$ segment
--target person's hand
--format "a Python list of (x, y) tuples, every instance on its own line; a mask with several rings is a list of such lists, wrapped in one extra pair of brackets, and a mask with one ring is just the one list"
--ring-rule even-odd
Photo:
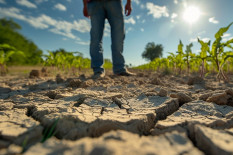
[(125, 15), (128, 16), (131, 14), (132, 9), (131, 2), (127, 2), (125, 6)]
[(88, 14), (87, 5), (84, 5), (83, 11), (83, 15), (88, 18), (90, 17)]

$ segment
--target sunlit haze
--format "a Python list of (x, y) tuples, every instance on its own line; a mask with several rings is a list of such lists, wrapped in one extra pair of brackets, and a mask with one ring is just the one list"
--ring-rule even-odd
[(188, 6), (185, 10), (183, 15), (183, 19), (187, 22), (191, 24), (197, 22), (201, 14), (201, 12), (199, 8), (194, 6)]

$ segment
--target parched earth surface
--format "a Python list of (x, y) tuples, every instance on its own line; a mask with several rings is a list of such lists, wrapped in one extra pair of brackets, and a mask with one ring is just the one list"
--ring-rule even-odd
[[(150, 154), (167, 155), (194, 154), (233, 155), (233, 84), (232, 80), (228, 83), (219, 82), (212, 76), (202, 79), (196, 76), (187, 76), (161, 75), (151, 72), (139, 72), (136, 76), (130, 77), (124, 77), (108, 74), (105, 78), (92, 80), (89, 76), (82, 75), (74, 78), (60, 77), (62, 76), (52, 77), (24, 78), (18, 77), (0, 77), (0, 154), (25, 154), (29, 155), (54, 154), (126, 154)], [(48, 135), (53, 136), (48, 139)]]

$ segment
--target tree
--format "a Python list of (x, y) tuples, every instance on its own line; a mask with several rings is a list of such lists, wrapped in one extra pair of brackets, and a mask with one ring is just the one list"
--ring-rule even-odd
[(7, 44), (23, 52), (24, 53), (24, 57), (23, 57), (17, 53), (14, 54), (14, 56), (10, 57), (9, 61), (7, 63), (11, 65), (28, 64), (32, 65), (41, 63), (43, 61), (41, 57), (42, 55), (42, 51), (31, 41), (18, 32), (21, 28), (21, 26), (16, 23), (12, 20), (3, 18), (4, 19), (0, 19), (0, 44)]
[(145, 50), (142, 54), (142, 57), (150, 61), (152, 61), (156, 58), (162, 57), (163, 53), (163, 46), (160, 44), (156, 45), (154, 42), (150, 42), (146, 45)]
[(14, 20), (10, 19), (9, 20), (5, 18), (1, 18), (3, 19), (0, 19), (0, 25), (4, 27), (9, 28), (13, 30), (20, 30), (21, 28), (21, 26), (13, 21)]

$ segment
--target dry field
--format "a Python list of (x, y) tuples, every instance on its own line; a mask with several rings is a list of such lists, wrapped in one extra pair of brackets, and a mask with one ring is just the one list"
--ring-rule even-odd
[(60, 76), (45, 76), (41, 72), (40, 77), (28, 78), (29, 72), (26, 72), (22, 75), (11, 74), (0, 78), (0, 154), (24, 154), (28, 155), (57, 154), (127, 154), (133, 155), (138, 154), (178, 155), (179, 154), (214, 154), (219, 155), (226, 154), (233, 155), (233, 75), (229, 76), (230, 82), (228, 83), (218, 82), (214, 76), (210, 75), (204, 79), (194, 75), (190, 76), (180, 75), (163, 75), (153, 72), (148, 72), (136, 71), (138, 76), (128, 77), (115, 76), (108, 72), (105, 78), (92, 80), (90, 77), (90, 72), (81, 74), (77, 77), (68, 76), (64, 74)]

